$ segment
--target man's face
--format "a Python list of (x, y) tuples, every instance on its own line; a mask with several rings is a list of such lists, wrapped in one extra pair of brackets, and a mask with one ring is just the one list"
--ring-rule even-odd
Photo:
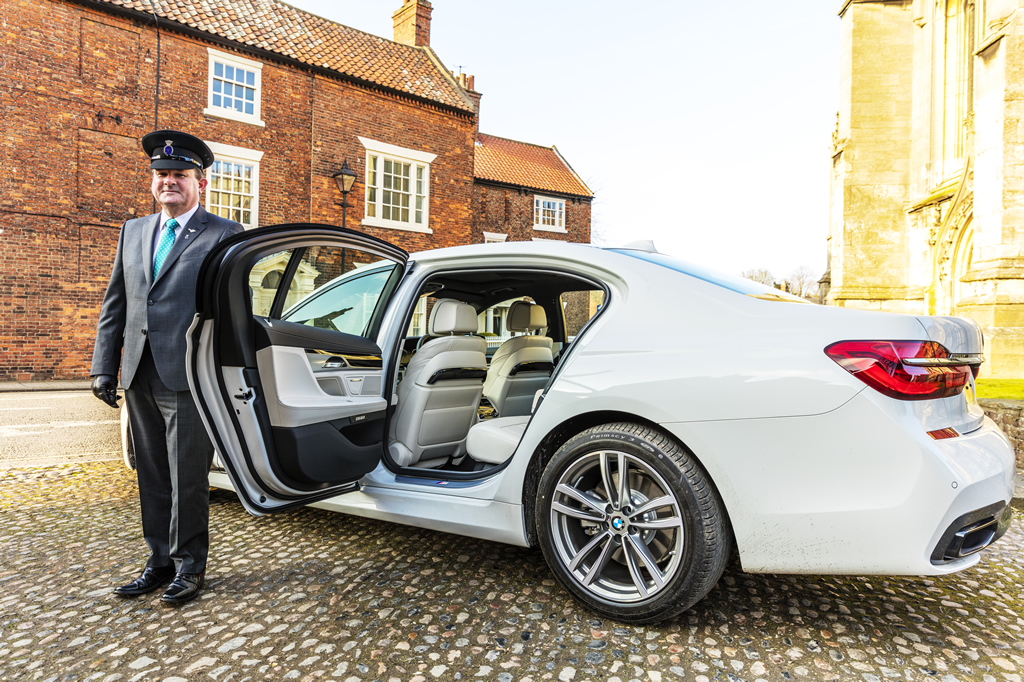
[(197, 179), (195, 170), (189, 169), (153, 169), (152, 174), (152, 181), (151, 190), (155, 199), (170, 217), (176, 217), (192, 209), (198, 202), (200, 195), (207, 185), (207, 179)]

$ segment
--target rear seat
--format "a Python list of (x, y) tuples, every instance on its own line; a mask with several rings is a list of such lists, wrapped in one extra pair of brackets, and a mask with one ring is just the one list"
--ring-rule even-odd
[(472, 459), (481, 462), (493, 464), (501, 464), (511, 457), (519, 443), (530, 419), (529, 415), (524, 416), (500, 417), (480, 422), (472, 426), (467, 436), (466, 445), (467, 452)]

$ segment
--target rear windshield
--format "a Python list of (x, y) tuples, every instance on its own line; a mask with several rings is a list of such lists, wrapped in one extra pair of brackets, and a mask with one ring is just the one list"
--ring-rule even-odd
[(697, 264), (664, 254), (630, 249), (610, 249), (610, 251), (658, 265), (739, 294), (767, 300), (801, 303), (810, 303), (807, 300), (745, 278), (716, 271)]

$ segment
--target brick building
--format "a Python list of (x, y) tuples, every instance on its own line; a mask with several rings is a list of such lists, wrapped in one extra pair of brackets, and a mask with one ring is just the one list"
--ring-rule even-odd
[(474, 226), (473, 242), (555, 239), (586, 243), (590, 241), (591, 205), (593, 194), (555, 147), (544, 147), (479, 133), (477, 137), (474, 170), (475, 182), (473, 206)]
[[(247, 227), (288, 222), (342, 223), (341, 196), (332, 178), (345, 161), (358, 174), (345, 224), (397, 244), (410, 251), (482, 241), (484, 228), (473, 219), (473, 207), (480, 190), (473, 184), (480, 97), (467, 77), (454, 78), (429, 46), (431, 5), (427, 0), (406, 0), (394, 14), (395, 40), (388, 40), (346, 27), (272, 0), (165, 0), (156, 4), (145, 0), (5, 0), (0, 98), (6, 133), (0, 152), (0, 241), (0, 380), (84, 378), (88, 373), (96, 321), (122, 221), (154, 211), (140, 139), (149, 130), (179, 128), (205, 139), (217, 157), (203, 201), (208, 210), (236, 219)], [(589, 242), (589, 195), (584, 220), (565, 210), (565, 230), (550, 232), (553, 237)], [(523, 231), (488, 222), (493, 231), (524, 239)], [(558, 212), (554, 202), (538, 215)]]

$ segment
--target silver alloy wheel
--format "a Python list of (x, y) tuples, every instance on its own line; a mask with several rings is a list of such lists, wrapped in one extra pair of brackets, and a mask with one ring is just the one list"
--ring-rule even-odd
[(550, 508), (550, 529), (554, 547), (567, 570), (582, 587), (597, 596), (620, 603), (631, 603), (649, 599), (666, 587), (678, 571), (686, 540), (679, 501), (666, 481), (640, 458), (622, 451), (600, 450), (584, 454), (558, 478)]

